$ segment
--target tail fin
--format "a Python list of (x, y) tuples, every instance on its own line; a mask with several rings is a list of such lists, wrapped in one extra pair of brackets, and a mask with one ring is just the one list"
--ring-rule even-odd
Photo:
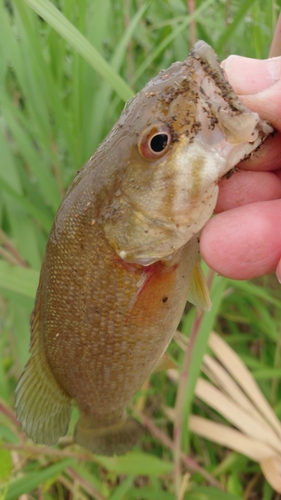
[(43, 348), (39, 330), (39, 301), (40, 297), (38, 292), (36, 305), (33, 314), (31, 322), (32, 337), (31, 344), (31, 356), (19, 380), (16, 391), (16, 398), (15, 405), (18, 419), (21, 424), (23, 429), (34, 442), (50, 445), (56, 443), (60, 437), (66, 434), (71, 416), (71, 400), (57, 382), (50, 368)]
[(86, 426), (83, 417), (78, 421), (75, 429), (74, 440), (81, 446), (96, 454), (108, 456), (125, 454), (128, 451), (135, 445), (136, 445), (145, 431), (142, 425), (134, 419), (126, 416), (124, 419), (117, 423), (112, 425), (100, 428), (95, 428)]

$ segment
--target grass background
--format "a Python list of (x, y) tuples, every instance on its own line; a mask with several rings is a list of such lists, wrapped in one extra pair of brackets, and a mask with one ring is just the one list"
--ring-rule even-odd
[[(187, 309), (181, 324), (181, 331), (188, 337), (196, 322), (198, 339), (194, 346), (181, 409), (183, 416), (183, 434), (180, 446), (190, 457), (191, 476), (186, 489), (181, 485), (187, 469), (183, 466), (174, 474), (173, 436), (171, 423), (163, 409), (176, 403), (176, 388), (167, 379), (165, 373), (155, 375), (135, 397), (131, 407), (150, 431), (138, 448), (121, 458), (108, 458), (92, 456), (76, 446), (59, 445), (52, 448), (36, 446), (26, 439), (16, 422), (13, 405), (16, 382), (28, 357), (29, 335), (29, 319), (34, 300), (40, 267), (50, 226), (60, 202), (75, 173), (89, 157), (118, 118), (125, 101), (161, 69), (187, 57), (190, 46), (197, 39), (203, 39), (213, 46), (221, 59), (232, 53), (259, 58), (267, 57), (274, 29), (280, 9), (280, 2), (259, 0), (209, 0), (201, 1), (165, 0), (159, 1), (101, 0), (0, 0), (0, 327), (0, 499), (49, 499), (172, 500), (180, 489), (178, 498), (194, 500), (280, 499), (263, 478), (258, 466), (244, 457), (188, 433), (186, 422), (191, 411), (215, 419), (220, 418), (192, 396), (211, 329), (215, 328), (236, 351), (248, 367), (279, 418), (281, 418), (281, 390), (279, 382), (281, 371), (281, 311), (280, 292), (274, 276), (250, 283), (229, 281), (207, 272), (212, 289), (213, 310), (198, 320), (194, 308)], [(173, 342), (169, 350), (180, 365), (182, 353)], [(205, 473), (211, 474), (215, 482), (211, 485)], [(74, 412), (70, 433), (78, 415)]]

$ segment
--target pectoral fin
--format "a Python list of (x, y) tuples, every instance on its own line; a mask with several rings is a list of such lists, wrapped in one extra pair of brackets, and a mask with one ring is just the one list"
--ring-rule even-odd
[(172, 368), (178, 368), (166, 352), (164, 354), (160, 359), (157, 364), (152, 373), (157, 373), (161, 371), (165, 371)]
[(208, 288), (205, 278), (201, 268), (199, 260), (197, 259), (194, 266), (190, 281), (190, 286), (188, 294), (187, 300), (196, 306), (201, 308), (206, 311), (210, 310), (212, 305)]

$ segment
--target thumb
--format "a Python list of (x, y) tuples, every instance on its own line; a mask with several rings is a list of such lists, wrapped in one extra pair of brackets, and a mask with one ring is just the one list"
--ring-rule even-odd
[(277, 57), (264, 60), (257, 60), (234, 55), (227, 58), (222, 64), (225, 73), (228, 80), (245, 105), (254, 111), (258, 112), (261, 117), (270, 122), (276, 129), (281, 130), (281, 57)]

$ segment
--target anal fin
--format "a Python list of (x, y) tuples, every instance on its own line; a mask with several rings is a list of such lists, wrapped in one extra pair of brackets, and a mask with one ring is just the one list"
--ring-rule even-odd
[(74, 439), (76, 443), (96, 454), (108, 456), (124, 454), (136, 445), (145, 431), (144, 427), (139, 422), (132, 418), (126, 416), (118, 422), (102, 427), (92, 427), (91, 422), (86, 419), (82, 415), (76, 426), (75, 430)]

